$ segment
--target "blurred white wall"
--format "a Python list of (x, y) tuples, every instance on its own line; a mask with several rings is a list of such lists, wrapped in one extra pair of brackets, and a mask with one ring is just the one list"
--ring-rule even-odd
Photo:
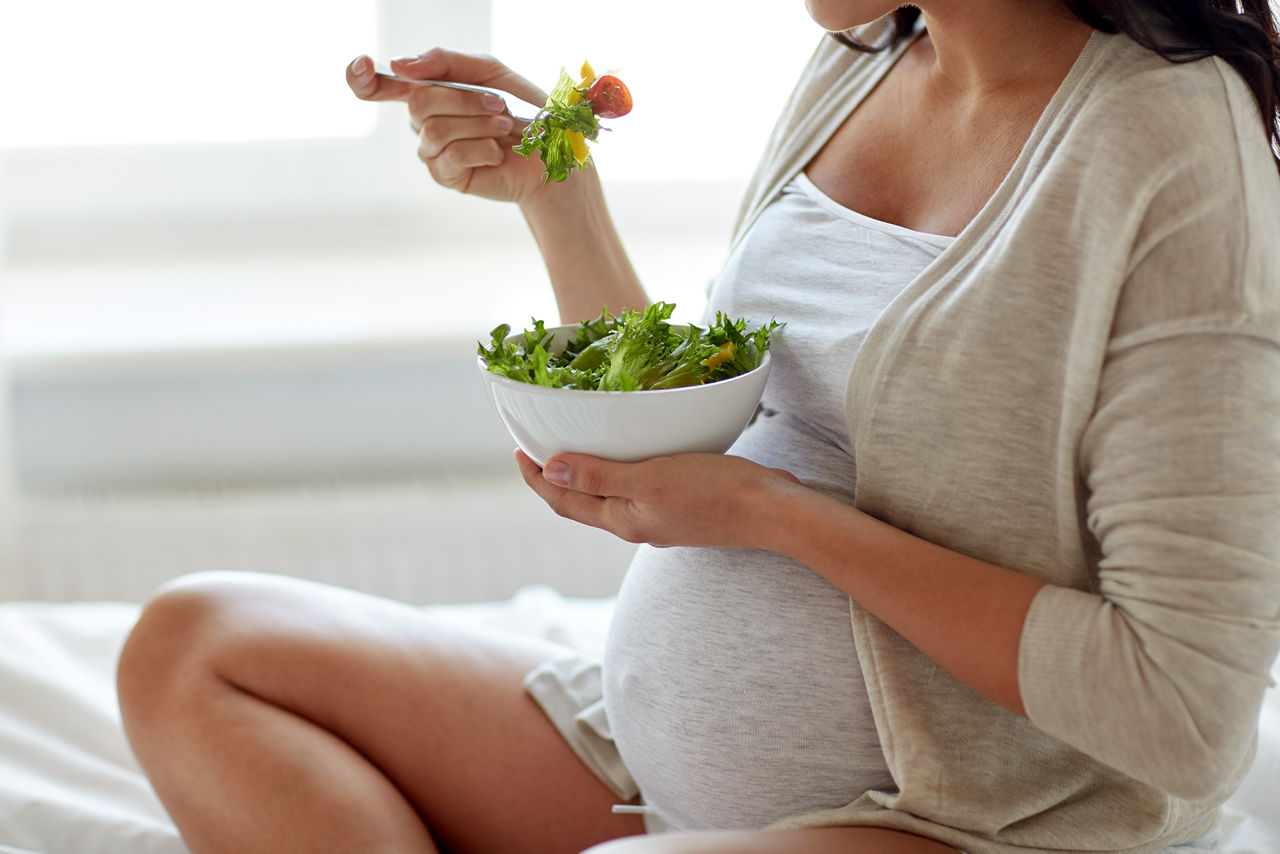
[(8, 421), (8, 383), (3, 358), (0, 358), (0, 600), (7, 598), (10, 582), (11, 564), (17, 520), (18, 505), (14, 492), (11, 474), (11, 460)]
[[(19, 505), (13, 475), (10, 433), (10, 390), (7, 367), (4, 351), (0, 348), (0, 600), (7, 598), (11, 580), (13, 553), (18, 522)], [(5, 183), (3, 163), (0, 161), (0, 341), (4, 339), (5, 319), (5, 259), (7, 239), (3, 200)]]
[[(384, 58), (441, 44), (464, 50), (491, 50), (548, 87), (560, 67), (588, 57), (632, 81), (637, 107), (595, 147), (615, 215), (653, 298), (678, 303), (680, 318), (695, 318), (721, 259), (742, 187), (793, 80), (821, 33), (801, 9), (752, 0), (722, 21), (707, 13), (692, 21), (679, 0), (658, 0), (639, 17), (626, 3), (603, 3), (572, 22), (536, 15), (508, 0), (235, 1), (212, 15), (155, 0), (123, 0), (107, 13), (91, 0), (71, 0), (71, 6), (14, 8), (21, 26), (0, 31), (0, 67), (13, 79), (38, 66), (49, 90), (82, 91), (84, 67), (96, 68), (90, 112), (74, 119), (23, 87), (0, 87), (0, 108), (13, 119), (0, 134), (0, 155), (10, 166), (9, 328), (0, 346), (10, 359), (16, 470), (26, 490), (44, 496), (81, 496), (142, 489), (225, 488), (380, 478), (452, 476), (507, 466), (506, 438), (483, 399), (473, 370), (475, 343), (497, 325), (556, 317), (541, 258), (516, 210), (435, 187), (418, 158), (402, 104), (360, 104), (345, 87), (343, 66), (359, 52)], [(714, 67), (735, 84), (709, 91), (690, 76), (699, 67)], [(78, 58), (74, 66), (43, 60), (70, 47)], [(769, 44), (769, 64), (756, 60), (762, 43)]]
[[(616, 587), (631, 546), (556, 517), (520, 482), (511, 457), (512, 442), (484, 397), (474, 361), (476, 342), (498, 324), (556, 317), (541, 259), (517, 210), (438, 189), (417, 160), (403, 105), (358, 103), (343, 81), (344, 65), (361, 52), (383, 59), (436, 46), (494, 52), (549, 88), (559, 67), (589, 59), (632, 82), (638, 108), (596, 147), (613, 209), (649, 292), (695, 317), (722, 257), (742, 184), (796, 75), (820, 34), (801, 8), (747, 0), (713, 41), (668, 21), (688, 18), (687, 3), (657, 0), (636, 19), (635, 6), (604, 2), (571, 23), (503, 0), (242, 0), (196, 11), (159, 0), (122, 0), (107, 10), (91, 0), (17, 6), (0, 33), (0, 71), (12, 82), (40, 69), (42, 89), (0, 83), (0, 159), (10, 175), (0, 214), (8, 217), (0, 355), (12, 386), (0, 409), (0, 530), (8, 529), (12, 570), (0, 596), (137, 600), (170, 576), (201, 569), (250, 569), (311, 577), (417, 602), (498, 598), (524, 583), (548, 582), (568, 595), (603, 595)], [(703, 65), (735, 79), (731, 91), (705, 92), (689, 75)], [(10, 466), (23, 497), (24, 517), (15, 517)], [(75, 92), (75, 108), (47, 96), (48, 91)]]

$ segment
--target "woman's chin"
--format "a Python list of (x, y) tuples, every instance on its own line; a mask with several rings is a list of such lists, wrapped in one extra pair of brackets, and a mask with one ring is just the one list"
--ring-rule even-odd
[(805, 0), (806, 9), (813, 20), (824, 29), (830, 32), (841, 32), (870, 23), (896, 10), (902, 3), (882, 0)]

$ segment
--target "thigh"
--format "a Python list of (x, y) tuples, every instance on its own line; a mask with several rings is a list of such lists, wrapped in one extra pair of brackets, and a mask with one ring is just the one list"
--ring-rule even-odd
[(222, 679), (250, 695), (277, 706), (338, 736), (376, 766), (414, 806), (442, 848), (451, 852), (575, 852), (606, 839), (643, 832), (638, 817), (612, 815), (609, 807), (619, 799), (581, 762), (522, 686), (524, 674), (563, 649), (532, 639), (432, 619), (418, 608), (329, 586), (271, 576), (237, 575), (195, 576), (168, 589), (144, 614), (144, 620), (170, 620), (172, 631), (198, 635), (199, 659)]
[(667, 833), (612, 841), (592, 848), (584, 854), (957, 854), (957, 850), (945, 844), (913, 834), (889, 829), (866, 827), (833, 827), (795, 830), (760, 831), (690, 832)]

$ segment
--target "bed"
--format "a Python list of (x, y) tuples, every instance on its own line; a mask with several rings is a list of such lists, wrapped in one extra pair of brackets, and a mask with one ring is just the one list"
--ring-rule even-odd
[[(120, 730), (113, 683), (115, 658), (139, 606), (114, 602), (52, 603), (0, 603), (0, 854), (182, 854), (187, 850), (132, 758)], [(590, 651), (600, 650), (612, 600), (567, 598), (544, 586), (530, 586), (507, 600), (477, 604), (431, 606), (443, 618), (498, 626), (563, 642)], [(1263, 709), (1259, 751), (1245, 785), (1228, 803), (1223, 818), (1223, 850), (1232, 854), (1280, 854), (1280, 691), (1272, 688)]]

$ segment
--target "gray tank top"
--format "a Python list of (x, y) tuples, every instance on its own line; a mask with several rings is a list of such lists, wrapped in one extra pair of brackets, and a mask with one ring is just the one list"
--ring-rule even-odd
[[(619, 753), (653, 815), (669, 829), (756, 828), (801, 811), (845, 805), (869, 789), (893, 790), (895, 785), (886, 767), (853, 642), (848, 597), (805, 566), (769, 551), (640, 547), (620, 590), (606, 646), (603, 672), (605, 709)], [(772, 344), (773, 368), (763, 402), (765, 410), (729, 452), (790, 471), (811, 487), (851, 504), (857, 474), (845, 422), (846, 385), (853, 359), (867, 329), (890, 303), (953, 239), (920, 233), (865, 217), (827, 198), (802, 175), (767, 209), (730, 256), (713, 287), (708, 307), (759, 324), (774, 318), (787, 323)]]

